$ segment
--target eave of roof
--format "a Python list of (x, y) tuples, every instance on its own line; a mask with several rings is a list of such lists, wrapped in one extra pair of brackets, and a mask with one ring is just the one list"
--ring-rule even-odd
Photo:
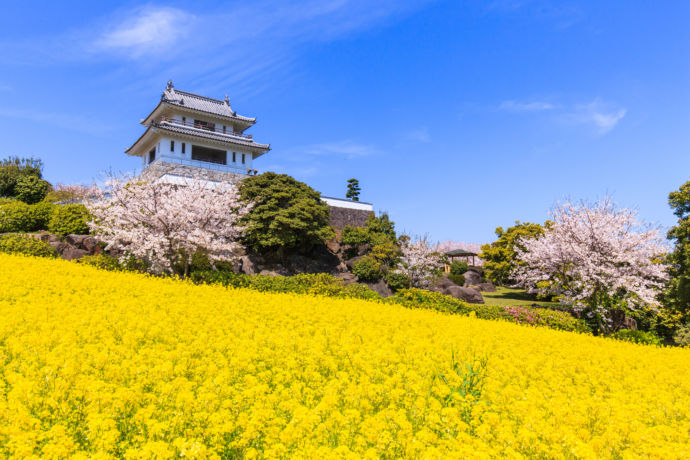
[(251, 118), (235, 116), (230, 116), (222, 115), (212, 112), (205, 111), (191, 107), (171, 103), (165, 100), (161, 100), (157, 106), (140, 122), (147, 127), (152, 122), (155, 115), (161, 107), (168, 107), (174, 110), (180, 110), (195, 114), (200, 114), (214, 117), (219, 120), (224, 120), (228, 122), (228, 124), (237, 123), (245, 126), (244, 129), (251, 127), (256, 122), (256, 118)]
[(446, 252), (445, 255), (454, 256), (476, 256), (479, 254), (468, 251), (461, 249), (457, 249)]
[(252, 141), (212, 132), (205, 132), (201, 130), (168, 124), (151, 123), (150, 125), (135, 143), (125, 151), (128, 155), (142, 156), (131, 153), (141, 142), (144, 142), (147, 135), (159, 132), (166, 133), (194, 140), (198, 139), (215, 143), (227, 146), (231, 146), (235, 145), (243, 147), (256, 154), (257, 157), (265, 153), (270, 150), (270, 144), (262, 144)]

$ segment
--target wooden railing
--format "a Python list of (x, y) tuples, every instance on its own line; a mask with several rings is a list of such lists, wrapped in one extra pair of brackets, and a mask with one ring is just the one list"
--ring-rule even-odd
[(218, 125), (209, 122), (191, 121), (183, 121), (163, 116), (159, 122), (198, 129), (241, 138), (245, 139), (252, 140), (252, 135), (232, 131), (232, 127)]

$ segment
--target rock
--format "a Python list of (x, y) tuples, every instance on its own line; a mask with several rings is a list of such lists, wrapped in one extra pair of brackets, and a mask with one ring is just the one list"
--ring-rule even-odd
[(371, 289), (376, 292), (383, 297), (388, 297), (392, 295), (392, 292), (383, 279), (382, 279), (375, 283), (364, 283)]
[(352, 273), (348, 272), (343, 272), (345, 273), (339, 273), (334, 276), (337, 278), (343, 280), (344, 284), (347, 285), (355, 283), (357, 279), (356, 275)]
[(250, 275), (256, 274), (259, 271), (257, 262), (251, 256), (247, 255), (239, 258), (242, 273)]
[(69, 246), (61, 252), (61, 257), (66, 260), (74, 260), (79, 259), (89, 254), (89, 252), (85, 250), (76, 248), (71, 246)]
[(277, 276), (287, 276), (291, 275), (290, 271), (281, 265), (274, 265), (269, 268), (261, 270), (259, 273), (260, 275)]
[(346, 273), (348, 270), (347, 266), (345, 263), (341, 262), (335, 269), (335, 272), (338, 273)]
[(51, 241), (47, 243), (55, 249), (58, 254), (61, 255), (66, 249), (71, 247), (70, 245), (64, 242), (60, 241)]
[(86, 239), (91, 237), (88, 235), (82, 235), (70, 234), (66, 236), (65, 237), (65, 241), (73, 246), (77, 248), (84, 249), (83, 247), (83, 243)]
[(479, 285), (481, 282), (481, 275), (475, 271), (469, 270), (464, 274), (465, 282), (465, 286), (470, 286)]
[(357, 252), (358, 256), (362, 256), (366, 254), (370, 251), (371, 247), (371, 245), (367, 243), (362, 245), (357, 248)]
[(348, 269), (352, 270), (354, 263), (355, 263), (363, 258), (365, 256), (356, 256), (344, 262)]
[(82, 245), (83, 249), (87, 250), (92, 254), (99, 254), (103, 252), (103, 250), (98, 241), (93, 237), (90, 236), (82, 241)]
[(330, 240), (325, 243), (328, 250), (334, 254), (338, 254), (341, 250), (341, 246), (339, 242), (335, 240)]
[(41, 233), (39, 234), (35, 234), (34, 237), (44, 242), (50, 243), (53, 242), (60, 242), (61, 240), (59, 236), (57, 235), (52, 234), (48, 233)]
[(482, 292), (496, 292), (496, 287), (490, 282), (486, 282), (482, 283), (479, 283), (477, 286), (479, 291)]
[(474, 289), (466, 287), (455, 286), (451, 286), (444, 289), (442, 293), (467, 302), (469, 303), (482, 304), (484, 303), (483, 297), (482, 297), (480, 292)]
[(637, 324), (635, 319), (630, 317), (626, 317), (623, 321), (623, 328), (627, 329), (636, 330), (637, 330)]

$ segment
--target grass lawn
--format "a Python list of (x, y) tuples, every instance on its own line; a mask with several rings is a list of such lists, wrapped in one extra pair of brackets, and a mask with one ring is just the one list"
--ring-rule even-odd
[(534, 304), (542, 306), (558, 306), (559, 302), (552, 302), (541, 300), (537, 300), (535, 296), (527, 294), (525, 290), (521, 289), (502, 287), (497, 287), (497, 292), (481, 292), (486, 304), (502, 306), (530, 306)]

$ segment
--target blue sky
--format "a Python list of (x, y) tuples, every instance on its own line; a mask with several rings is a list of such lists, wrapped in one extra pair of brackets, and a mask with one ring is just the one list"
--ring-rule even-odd
[(273, 151), (255, 162), (257, 169), (289, 173), (329, 196), (344, 196), (347, 178), (360, 179), (363, 199), (390, 213), (400, 230), (441, 240), (490, 242), (496, 226), (508, 226), (516, 220), (542, 222), (556, 199), (596, 199), (610, 193), (619, 205), (638, 208), (641, 218), (664, 227), (674, 223), (665, 199), (690, 177), (690, 2), (606, 1), (577, 2), (505, 1), (332, 1), (280, 2), (259, 0), (250, 2), (88, 2), (16, 2), (4, 5), (0, 23), (0, 155), (38, 156), (44, 160), (46, 178), (55, 183), (89, 183), (107, 169), (126, 171), (138, 167), (138, 161), (122, 153), (144, 130), (138, 122), (155, 106), (168, 78), (177, 88), (219, 98), (227, 93), (236, 112), (259, 119), (250, 131), (258, 141), (271, 143)]

